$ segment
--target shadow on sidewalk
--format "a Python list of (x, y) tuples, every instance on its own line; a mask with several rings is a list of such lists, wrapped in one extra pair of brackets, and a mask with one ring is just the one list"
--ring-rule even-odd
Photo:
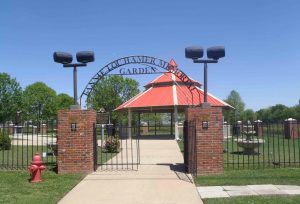
[(187, 173), (185, 166), (183, 163), (178, 163), (174, 164), (168, 163), (159, 163), (155, 164), (158, 165), (169, 166), (172, 171), (177, 175), (178, 179), (182, 180), (187, 182), (194, 183), (193, 180), (193, 179), (191, 175)]

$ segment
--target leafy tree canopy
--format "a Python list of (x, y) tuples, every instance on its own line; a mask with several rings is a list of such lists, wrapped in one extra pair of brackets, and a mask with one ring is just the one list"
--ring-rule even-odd
[(73, 98), (66, 94), (62, 93), (63, 94), (58, 94), (56, 98), (56, 106), (57, 110), (65, 109), (69, 109), (72, 104), (73, 106), (74, 102)]
[(251, 109), (248, 109), (244, 110), (241, 114), (241, 120), (244, 121), (252, 121), (256, 120), (256, 113)]
[(23, 117), (33, 120), (46, 120), (55, 117), (57, 108), (56, 107), (56, 92), (52, 89), (42, 82), (37, 82), (33, 84), (26, 87), (23, 94), (23, 107), (24, 112), (23, 113)]
[(261, 109), (258, 111), (257, 112), (257, 118), (266, 122), (281, 122), (288, 118), (293, 118), (300, 119), (300, 108), (299, 106), (289, 107), (286, 106), (281, 104), (277, 104), (277, 105), (269, 107), (270, 108)]
[[(96, 110), (98, 110), (103, 107), (106, 111), (111, 112), (120, 105), (139, 93), (138, 85), (139, 87), (139, 85), (137, 81), (133, 79), (127, 78), (126, 78), (122, 76), (114, 75), (116, 76), (110, 76), (103, 79), (96, 85), (94, 90), (91, 94), (87, 101), (87, 106)], [(116, 119), (119, 115), (115, 113), (113, 115), (113, 119)]]
[(265, 122), (283, 122), (285, 119), (290, 118), (294, 118), (300, 121), (300, 105), (296, 105), (292, 107), (288, 107), (282, 104), (278, 104), (270, 107), (261, 109), (257, 111), (256, 112), (251, 109), (248, 109), (244, 110), (245, 108), (245, 104), (242, 100), (240, 96), (237, 92), (233, 90), (225, 100), (228, 103), (234, 107), (235, 107), (235, 110), (225, 110), (224, 113), (225, 120), (231, 123), (233, 123), (239, 120), (245, 121), (250, 120), (250, 121), (255, 120), (261, 120)]
[(224, 101), (226, 102), (235, 108), (235, 110), (228, 110), (224, 111), (225, 120), (233, 122), (235, 120), (241, 120), (242, 118), (242, 114), (245, 108), (245, 104), (237, 91), (233, 90), (232, 90), (228, 96)]
[(0, 123), (2, 123), (6, 121), (13, 120), (17, 111), (21, 109), (22, 97), (22, 90), (19, 84), (16, 80), (16, 79), (11, 78), (8, 74), (4, 73), (0, 73)]
[(237, 111), (241, 113), (245, 108), (245, 104), (242, 99), (240, 95), (237, 91), (234, 90), (233, 89), (225, 100), (227, 103), (234, 107)]
[(300, 123), (300, 105), (297, 105), (291, 108), (293, 113), (294, 113), (294, 118), (297, 119)]

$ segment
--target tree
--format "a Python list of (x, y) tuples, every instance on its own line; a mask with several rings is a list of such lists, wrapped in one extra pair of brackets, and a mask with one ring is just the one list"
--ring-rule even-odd
[(257, 118), (257, 119), (261, 120), (265, 122), (271, 121), (271, 116), (272, 114), (269, 108), (265, 109), (260, 109), (260, 110), (256, 112)]
[(143, 113), (141, 116), (141, 121), (146, 122), (147, 122), (147, 124), (151, 126), (155, 124), (159, 124), (162, 121), (163, 117), (167, 118), (165, 119), (170, 121), (172, 119), (169, 119), (169, 115), (168, 114), (160, 113), (155, 114), (155, 113), (150, 112), (148, 113)]
[(252, 121), (256, 120), (256, 113), (251, 109), (247, 109), (243, 111), (241, 115), (242, 122), (243, 121), (248, 121), (248, 120), (252, 122)]
[(281, 122), (290, 117), (293, 117), (293, 113), (291, 112), (287, 106), (281, 104), (277, 104), (277, 105), (270, 107), (270, 112), (272, 113), (271, 117), (271, 121), (274, 122)]
[(14, 119), (17, 111), (21, 109), (22, 97), (22, 90), (19, 84), (16, 80), (17, 79), (12, 79), (8, 74), (4, 73), (0, 73), (0, 123), (3, 123), (7, 121), (12, 120)]
[(65, 109), (69, 109), (71, 105), (75, 104), (74, 103), (74, 99), (68, 95), (63, 93), (58, 95), (57, 94), (56, 101), (56, 109), (58, 110)]
[(277, 105), (269, 107), (264, 109), (260, 109), (260, 110), (256, 112), (257, 116), (257, 118), (263, 121), (268, 122), (283, 122), (285, 119), (290, 118), (294, 118), (298, 120), (300, 119), (300, 106), (298, 105), (297, 105), (293, 107), (288, 107), (282, 104), (277, 104)]
[(32, 120), (36, 121), (45, 120), (52, 118), (56, 116), (56, 92), (52, 89), (42, 82), (37, 82), (33, 84), (26, 87), (23, 94), (23, 111), (24, 109), (23, 116), (28, 120)]
[(241, 116), (245, 108), (245, 104), (241, 98), (238, 92), (234, 90), (232, 90), (228, 96), (224, 101), (226, 102), (235, 108), (235, 111), (229, 110), (224, 111), (225, 120), (229, 121), (234, 122), (234, 120), (240, 120), (242, 119)]
[(297, 106), (292, 107), (292, 111), (294, 114), (294, 118), (298, 120), (296, 121), (300, 121), (300, 105), (295, 105)]
[[(125, 78), (122, 76), (114, 75), (116, 76), (110, 76), (103, 79), (95, 86), (94, 90), (91, 94), (87, 101), (87, 107), (97, 110), (101, 109), (99, 108), (104, 108), (106, 111), (111, 112), (120, 105), (139, 93), (138, 85), (139, 86), (138, 82), (134, 80), (129, 78)], [(114, 113), (112, 118), (117, 120), (118, 114)]]

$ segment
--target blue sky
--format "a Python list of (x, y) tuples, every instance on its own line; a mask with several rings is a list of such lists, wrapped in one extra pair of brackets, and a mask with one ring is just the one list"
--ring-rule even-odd
[[(257, 109), (280, 103), (290, 106), (297, 104), (300, 97), (300, 54), (300, 1), (294, 0), (254, 0), (248, 1), (234, 0), (212, 0), (208, 1), (196, 0), (181, 1), (177, 0), (153, 0), (149, 1), (135, 0), (120, 1), (112, 0), (80, 0), (64, 1), (60, 0), (42, 1), (31, 1), (1, 0), (0, 5), (0, 72), (7, 72), (17, 79), (23, 88), (37, 81), (42, 81), (60, 93), (64, 92), (72, 95), (72, 71), (53, 62), (52, 55), (55, 50), (67, 51), (74, 54), (78, 51), (85, 50), (94, 50), (96, 57), (96, 61), (79, 70), (79, 81), (78, 88), (80, 93), (90, 79), (101, 67), (117, 58), (129, 55), (141, 54), (153, 56), (167, 60), (174, 58), (181, 69), (193, 78), (203, 82), (203, 67), (199, 64), (194, 64), (184, 57), (184, 48), (191, 45), (200, 45), (206, 48), (215, 45), (224, 45), (226, 49), (226, 57), (220, 60), (218, 64), (209, 65), (209, 76), (208, 91), (223, 99), (234, 89), (238, 91), (246, 103), (247, 108)], [(156, 76), (153, 75), (142, 75), (136, 78), (142, 86)]]

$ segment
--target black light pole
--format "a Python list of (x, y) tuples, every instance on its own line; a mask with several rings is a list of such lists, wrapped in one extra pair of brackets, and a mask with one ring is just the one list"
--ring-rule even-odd
[(78, 101), (77, 98), (78, 100), (77, 91), (77, 68), (78, 67), (74, 66), (73, 71), (73, 82), (74, 96), (74, 104), (78, 105)]
[(94, 53), (91, 51), (81, 51), (83, 52), (78, 52), (76, 55), (77, 61), (80, 63), (75, 63), (73, 64), (71, 63), (73, 59), (72, 55), (68, 53), (64, 52), (54, 52), (53, 57), (55, 62), (63, 64), (63, 67), (68, 68), (72, 67), (73, 69), (73, 79), (74, 99), (74, 105), (70, 107), (72, 108), (70, 109), (80, 109), (80, 105), (78, 104), (77, 85), (77, 67), (83, 67), (87, 66), (87, 63), (95, 61), (94, 60)]
[(185, 54), (186, 58), (188, 58), (192, 59), (194, 63), (203, 63), (204, 65), (204, 106), (208, 104), (207, 101), (207, 83), (208, 79), (207, 74), (207, 64), (210, 63), (218, 63), (219, 58), (221, 58), (225, 56), (225, 48), (222, 46), (215, 46), (217, 47), (212, 47), (207, 49), (207, 58), (209, 59), (198, 59), (203, 57), (203, 48), (201, 47), (187, 47), (185, 50)]
[(208, 102), (207, 101), (207, 63), (204, 63), (204, 103)]
[(78, 101), (77, 98), (78, 100), (77, 91), (77, 67), (84, 67), (88, 65), (84, 63), (78, 63), (76, 64), (64, 64), (63, 66), (66, 68), (73, 67), (73, 81), (74, 97), (74, 105), (78, 105)]

